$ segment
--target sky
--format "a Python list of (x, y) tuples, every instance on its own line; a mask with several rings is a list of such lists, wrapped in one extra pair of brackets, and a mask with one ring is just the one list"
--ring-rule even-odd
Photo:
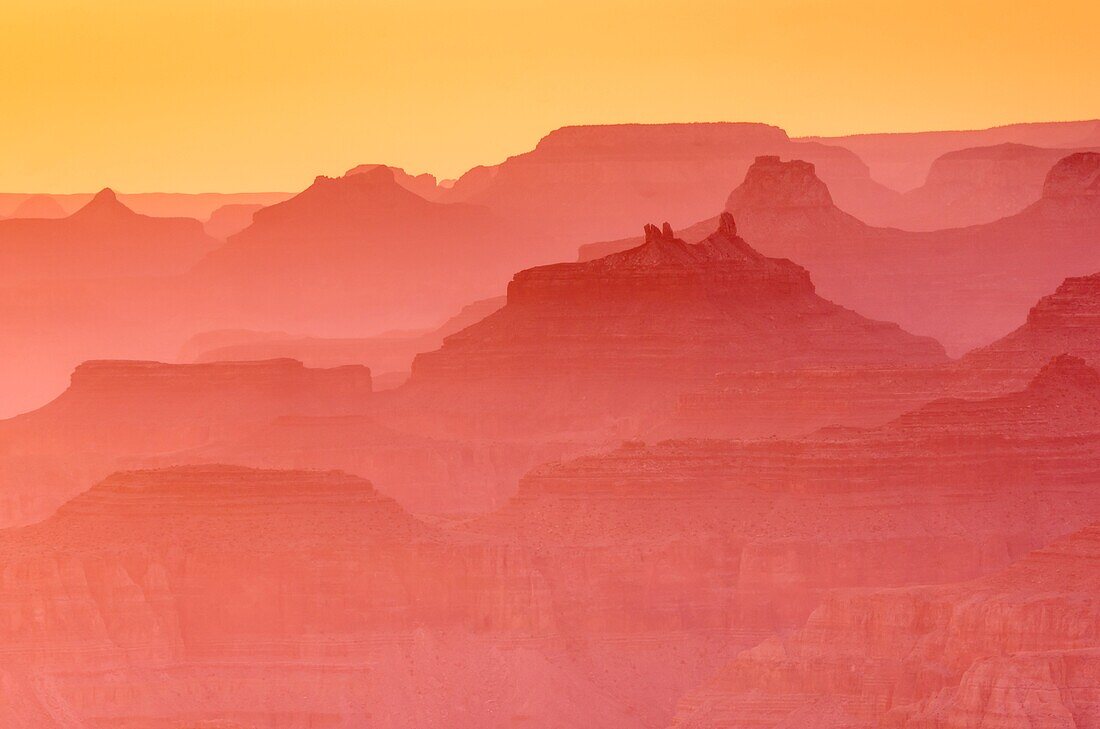
[(1100, 60), (1095, 41), (1100, 3), (876, 0), (626, 1), (612, 0), (306, 0), (0, 0), (0, 192), (79, 192), (110, 186), (121, 191), (291, 191), (303, 188), (318, 174), (334, 175), (360, 163), (378, 162), (448, 177), (529, 149), (551, 129), (570, 124), (730, 120), (771, 122), (796, 135), (984, 127), (1022, 121), (1100, 118)]

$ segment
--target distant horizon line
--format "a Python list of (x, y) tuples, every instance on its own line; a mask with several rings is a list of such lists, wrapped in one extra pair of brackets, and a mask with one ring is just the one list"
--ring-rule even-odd
[(981, 132), (1038, 125), (1064, 125), (1100, 123), (1100, 117), (1065, 119), (1047, 119), (1009, 122), (984, 126), (928, 129), (922, 128), (885, 131), (853, 131), (836, 134), (792, 134), (782, 125), (764, 121), (735, 120), (653, 121), (642, 122), (624, 121), (589, 123), (568, 123), (553, 127), (539, 136), (532, 145), (497, 162), (474, 164), (455, 177), (442, 176), (427, 170), (416, 171), (398, 164), (383, 162), (354, 162), (338, 175), (327, 175), (322, 172), (315, 173), (305, 186), (292, 190), (258, 189), (214, 190), (163, 189), (124, 191), (108, 183), (95, 189), (84, 189), (64, 192), (13, 190), (0, 191), (0, 196), (34, 196), (69, 197), (92, 196), (104, 189), (111, 189), (118, 195), (130, 196), (145, 195), (239, 195), (248, 194), (295, 195), (308, 188), (312, 181), (321, 176), (342, 177), (350, 170), (363, 165), (378, 165), (399, 169), (412, 176), (427, 174), (436, 179), (437, 184), (457, 180), (470, 171), (479, 167), (495, 167), (513, 157), (534, 150), (541, 141), (556, 132), (566, 129), (623, 126), (675, 126), (737, 124), (769, 126), (782, 130), (791, 141), (812, 140), (837, 140), (850, 138), (934, 134), (947, 134)]

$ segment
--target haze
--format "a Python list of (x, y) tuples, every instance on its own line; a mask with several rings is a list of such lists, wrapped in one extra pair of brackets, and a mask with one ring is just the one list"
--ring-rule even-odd
[(336, 174), (361, 161), (378, 161), (447, 178), (525, 150), (549, 130), (568, 124), (726, 120), (766, 120), (796, 135), (985, 127), (1018, 121), (1087, 119), (1100, 116), (1100, 88), (1093, 33), (1100, 19), (1097, 3), (871, 2), (861, 0), (752, 2), (490, 2), (274, 2), (6, 0), (0, 39), (0, 67), (4, 68), (4, 112), (0, 117), (0, 191), (87, 192), (108, 185), (124, 191), (298, 190), (320, 173)]

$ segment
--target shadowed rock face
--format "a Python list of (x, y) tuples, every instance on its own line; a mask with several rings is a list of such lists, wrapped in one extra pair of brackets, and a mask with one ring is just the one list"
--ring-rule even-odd
[(0, 475), (3, 524), (20, 523), (45, 516), (59, 504), (127, 461), (193, 447), (233, 434), (236, 438), (280, 415), (343, 414), (362, 412), (371, 393), (370, 370), (356, 366), (327, 370), (308, 369), (291, 359), (261, 362), (176, 365), (151, 362), (88, 362), (74, 370), (70, 387), (58, 399), (35, 411), (0, 422)]
[(1100, 365), (1100, 273), (1087, 276), (1066, 279), (1053, 294), (1044, 297), (1031, 309), (1024, 324), (998, 341), (968, 354), (962, 359), (961, 364), (972, 369), (1015, 373), (1032, 371), (1054, 352), (1065, 352), (1081, 357), (1094, 366)]
[(57, 280), (155, 276), (182, 273), (218, 244), (206, 235), (197, 221), (183, 218), (154, 218), (136, 214), (119, 202), (113, 191), (106, 189), (70, 216), (34, 215), (26, 218), (0, 221), (0, 258), (3, 262), (0, 285), (10, 286), (41, 280)]
[(846, 719), (841, 726), (906, 728), (992, 726), (1008, 728), (1093, 726), (1098, 713), (1100, 667), (1100, 527), (1094, 524), (1026, 557), (997, 574), (961, 584), (836, 594), (813, 612), (805, 626), (786, 638), (773, 638), (739, 656), (706, 685), (688, 695), (681, 703), (674, 727), (787, 727), (796, 714), (813, 716), (821, 707)]
[(791, 261), (764, 257), (738, 237), (732, 215), (718, 220), (717, 230), (696, 245), (674, 237), (670, 227), (647, 226), (643, 245), (593, 261), (540, 267), (518, 273), (509, 286), (507, 306), (481, 322), (445, 339), (439, 351), (418, 355), (403, 398), (430, 390), (476, 410), (494, 406), (492, 399), (515, 414), (514, 402), (523, 402), (528, 414), (558, 428), (580, 417), (567, 409), (587, 408), (599, 415), (625, 415), (669, 398), (726, 370), (789, 369), (816, 364), (843, 366), (878, 363), (923, 364), (945, 361), (941, 348), (931, 340), (912, 336), (891, 324), (871, 321), (818, 297), (806, 271)]

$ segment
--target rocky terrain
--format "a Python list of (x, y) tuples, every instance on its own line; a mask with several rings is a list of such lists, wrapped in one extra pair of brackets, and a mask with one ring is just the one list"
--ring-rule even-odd
[(893, 200), (897, 194), (871, 180), (866, 165), (844, 147), (792, 141), (780, 127), (747, 123), (715, 123), (711, 124), (639, 124), (567, 127), (550, 132), (533, 150), (515, 156), (494, 167), (476, 167), (456, 181), (444, 199), (465, 201), (487, 206), (497, 214), (519, 221), (525, 229), (538, 220), (547, 244), (548, 260), (566, 259), (578, 242), (620, 237), (637, 228), (638, 221), (664, 219), (682, 227), (714, 213), (757, 155), (778, 154), (814, 162), (843, 204), (852, 211), (872, 210)]
[[(796, 159), (786, 162), (770, 156), (758, 159), (726, 204), (736, 218), (741, 235), (763, 254), (792, 258), (812, 272), (821, 295), (870, 317), (896, 322), (909, 331), (937, 338), (954, 356), (991, 341), (1016, 327), (1032, 303), (1067, 277), (1086, 275), (1100, 269), (1100, 198), (1094, 189), (1100, 153), (1077, 153), (1063, 158), (1048, 172), (1040, 199), (1018, 213), (984, 225), (917, 233), (867, 225), (836, 206), (812, 166)], [(637, 245), (628, 239), (587, 246), (580, 250), (581, 260)], [(700, 240), (713, 223), (708, 220), (686, 229), (681, 235), (688, 241)]]
[(712, 680), (683, 699), (673, 727), (789, 727), (810, 720), (816, 726), (861, 728), (1036, 727), (1093, 727), (1098, 716), (1100, 651), (1100, 526), (1095, 523), (1030, 554), (1000, 572), (968, 582), (935, 586), (841, 593), (826, 600), (799, 630), (784, 638), (775, 637), (739, 655)]
[(508, 287), (508, 304), (485, 320), (447, 338), (438, 351), (417, 355), (409, 383), (394, 395), (408, 410), (411, 397), (452, 409), (456, 417), (477, 418), (477, 428), (516, 427), (525, 418), (538, 419), (523, 425), (566, 430), (601, 420), (624, 422), (646, 408), (665, 403), (694, 384), (709, 382), (716, 373), (731, 370), (789, 370), (812, 366), (931, 364), (946, 361), (941, 347), (931, 339), (914, 337), (893, 324), (872, 321), (817, 296), (808, 272), (790, 261), (763, 256), (739, 237), (733, 217), (726, 213), (710, 235), (695, 245), (677, 238), (669, 227), (648, 226), (641, 246), (591, 261), (539, 267), (518, 273)]
[(372, 390), (369, 370), (359, 365), (326, 370), (308, 369), (290, 359), (255, 362), (179, 365), (150, 362), (88, 362), (74, 370), (70, 387), (55, 400), (37, 410), (0, 422), (0, 523), (7, 525), (37, 520), (49, 514), (54, 508), (127, 462), (199, 446), (216, 439), (241, 436), (279, 416), (322, 414), (347, 415), (364, 412)]

